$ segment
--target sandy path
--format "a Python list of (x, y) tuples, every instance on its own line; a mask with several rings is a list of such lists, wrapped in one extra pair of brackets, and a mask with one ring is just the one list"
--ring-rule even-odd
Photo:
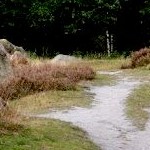
[(139, 81), (130, 80), (129, 78), (121, 76), (121, 72), (99, 72), (105, 74), (115, 75), (119, 77), (118, 83), (112, 86), (100, 86), (102, 87), (94, 86), (90, 87), (88, 92), (94, 94), (94, 98), (91, 108), (84, 108), (76, 107), (69, 110), (59, 111), (55, 110), (45, 114), (37, 115), (40, 117), (60, 119), (60, 120), (70, 122), (86, 131), (91, 139), (104, 150), (150, 150), (150, 141), (149, 143), (150, 135), (150, 127), (148, 122), (147, 127), (144, 132), (139, 130), (133, 126), (130, 120), (126, 116), (124, 109), (125, 108), (124, 103), (128, 96), (132, 91), (135, 87), (139, 85)]

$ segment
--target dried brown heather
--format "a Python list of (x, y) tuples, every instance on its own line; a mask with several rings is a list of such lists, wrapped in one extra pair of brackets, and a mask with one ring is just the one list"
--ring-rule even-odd
[[(95, 76), (95, 72), (89, 67), (84, 65), (80, 66), (79, 67), (75, 65), (71, 66), (59, 66), (55, 65), (55, 66), (48, 63), (42, 63), (44, 64), (36, 65), (22, 65), (24, 66), (19, 65), (18, 67), (14, 67), (12, 75), (7, 77), (4, 81), (0, 83), (0, 97), (1, 99), (6, 101), (18, 98), (22, 96), (24, 96), (31, 93), (43, 91), (48, 90), (65, 90), (74, 89), (76, 88), (76, 84), (81, 80), (86, 80), (93, 79)], [(0, 110), (0, 134), (8, 134), (6, 133), (10, 131), (13, 132), (19, 132), (16, 130), (18, 130), (23, 127), (20, 124), (19, 118), (17, 113), (9, 108), (4, 106), (4, 110)]]
[(138, 51), (132, 53), (131, 56), (131, 66), (134, 68), (140, 66), (145, 66), (149, 64), (150, 62), (150, 49), (148, 48), (144, 48), (142, 49), (141, 49)]
[(0, 84), (0, 97), (5, 100), (15, 99), (16, 98), (35, 92), (43, 91), (48, 90), (65, 90), (74, 89), (76, 88), (76, 84), (81, 80), (86, 80), (93, 79), (95, 76), (95, 72), (89, 67), (84, 65), (79, 67), (77, 66), (55, 66), (48, 63), (44, 63), (46, 64), (35, 65), (31, 65), (25, 66), (15, 67), (13, 71), (13, 75), (8, 77), (1, 83)]
[(137, 67), (146, 66), (150, 64), (150, 49), (148, 48), (143, 48), (138, 51), (132, 52), (131, 55), (131, 61), (129, 62), (125, 62), (127, 63), (122, 64), (121, 69), (135, 68)]

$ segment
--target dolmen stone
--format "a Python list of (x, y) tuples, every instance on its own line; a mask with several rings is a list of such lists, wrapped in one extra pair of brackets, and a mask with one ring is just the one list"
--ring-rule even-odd
[(8, 53), (11, 55), (16, 51), (21, 51), (19, 52), (25, 53), (25, 50), (21, 47), (16, 46), (7, 40), (5, 39), (0, 39), (0, 45), (1, 43), (7, 52)]
[(7, 75), (10, 70), (9, 60), (8, 59), (9, 55), (8, 52), (7, 52), (2, 44), (0, 44), (0, 77), (3, 77)]
[(81, 62), (81, 58), (78, 58), (73, 56), (60, 54), (56, 56), (51, 60), (52, 65), (53, 64), (58, 65), (68, 65), (77, 63)]
[(1, 77), (5, 77), (7, 75), (12, 71), (12, 67), (20, 65), (23, 65), (28, 63), (28, 59), (24, 49), (21, 47), (16, 46), (7, 40), (5, 39), (0, 39), (0, 80), (1, 78)]

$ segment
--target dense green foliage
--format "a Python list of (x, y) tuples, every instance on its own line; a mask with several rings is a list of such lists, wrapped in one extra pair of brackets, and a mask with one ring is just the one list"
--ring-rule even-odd
[[(108, 48), (108, 41), (111, 47), (113, 45), (112, 51), (116, 50), (121, 53), (125, 50), (127, 52), (131, 50), (140, 48), (146, 45), (149, 45), (149, 41), (150, 7), (150, 2), (147, 0), (110, 0), (105, 0), (37, 0), (4, 0), (0, 2), (0, 38), (6, 38), (16, 44), (24, 46), (27, 49), (36, 50), (37, 54), (51, 55), (57, 52), (62, 52), (67, 54), (71, 54), (75, 51), (81, 51), (81, 53), (89, 52), (107, 52)], [(107, 31), (109, 36), (108, 38), (106, 35)]]

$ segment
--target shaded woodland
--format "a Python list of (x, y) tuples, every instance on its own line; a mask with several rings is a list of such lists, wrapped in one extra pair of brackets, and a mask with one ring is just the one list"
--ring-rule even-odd
[(131, 51), (134, 51), (143, 47), (150, 45), (150, 1), (146, 0), (77, 0), (11, 0), (0, 0), (0, 38), (5, 38), (7, 39), (16, 45), (22, 46), (27, 50), (38, 53), (38, 55), (51, 56), (55, 55), (56, 53), (71, 54), (75, 53), (86, 54), (94, 53), (109, 54), (116, 52), (122, 54), (127, 54)]

